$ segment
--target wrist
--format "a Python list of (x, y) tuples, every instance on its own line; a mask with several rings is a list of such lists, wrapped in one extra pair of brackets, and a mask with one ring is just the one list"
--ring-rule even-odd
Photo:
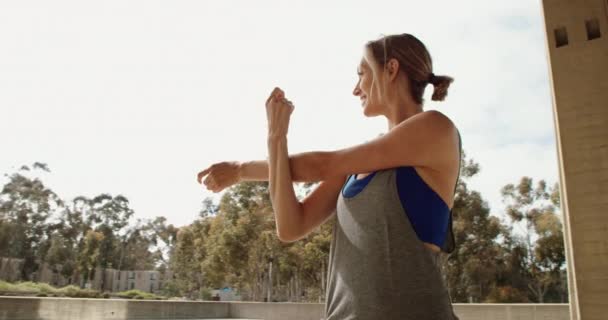
[(245, 162), (236, 161), (237, 167), (237, 178), (239, 182), (243, 182), (243, 178), (247, 163)]
[(280, 141), (284, 139), (287, 139), (287, 136), (284, 134), (270, 134), (267, 136), (267, 140), (270, 142), (275, 141)]

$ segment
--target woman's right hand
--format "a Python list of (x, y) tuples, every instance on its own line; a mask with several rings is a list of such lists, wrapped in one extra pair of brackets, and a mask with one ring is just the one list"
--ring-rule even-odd
[(197, 180), (200, 184), (202, 179), (206, 176), (203, 182), (208, 190), (212, 191), (215, 193), (219, 192), (228, 187), (240, 182), (240, 162), (234, 161), (227, 161), (223, 162), (215, 163), (197, 174)]

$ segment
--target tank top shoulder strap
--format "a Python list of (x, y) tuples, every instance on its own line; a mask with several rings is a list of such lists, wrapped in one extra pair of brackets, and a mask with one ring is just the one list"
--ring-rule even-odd
[[(441, 250), (447, 253), (452, 253), (455, 249), (456, 245), (455, 243), (455, 239), (453, 231), (453, 207), (450, 211), (448, 223), (448, 227), (446, 239), (443, 246)], [(461, 168), (462, 162), (462, 141), (460, 133), (458, 129), (457, 130), (459, 142), (459, 166), (457, 178), (454, 189), (454, 195), (456, 191), (460, 177)]]

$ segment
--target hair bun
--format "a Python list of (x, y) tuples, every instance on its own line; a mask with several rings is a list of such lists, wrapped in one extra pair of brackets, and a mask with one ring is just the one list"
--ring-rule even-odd
[(434, 89), (431, 100), (435, 101), (443, 101), (447, 95), (449, 86), (455, 80), (451, 77), (447, 76), (437, 76), (432, 73), (429, 78), (429, 83), (432, 83), (434, 85)]

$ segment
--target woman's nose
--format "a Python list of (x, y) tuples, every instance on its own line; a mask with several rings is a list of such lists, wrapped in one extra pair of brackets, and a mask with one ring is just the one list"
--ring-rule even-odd
[(353, 91), (353, 95), (357, 96), (358, 95), (360, 94), (360, 90), (358, 86), (356, 86)]

